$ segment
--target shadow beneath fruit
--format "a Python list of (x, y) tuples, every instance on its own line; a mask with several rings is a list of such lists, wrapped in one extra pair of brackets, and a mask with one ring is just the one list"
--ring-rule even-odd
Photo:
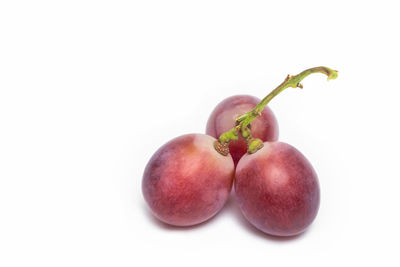
[(142, 206), (144, 211), (146, 215), (149, 220), (160, 228), (165, 230), (174, 231), (182, 231), (193, 230), (201, 227), (207, 224), (208, 224), (212, 223), (215, 219), (215, 218), (220, 216), (221, 212), (206, 221), (199, 224), (194, 225), (190, 226), (176, 226), (165, 223), (160, 220), (153, 215), (147, 206), (145, 202), (142, 202)]
[(228, 200), (222, 210), (214, 216), (208, 220), (199, 224), (191, 226), (176, 226), (165, 223), (156, 218), (151, 212), (147, 206), (145, 202), (142, 202), (142, 207), (148, 219), (159, 228), (170, 231), (181, 231), (194, 230), (202, 227), (211, 224), (220, 217), (230, 216), (237, 220), (239, 226), (244, 229), (251, 234), (259, 238), (266, 240), (270, 240), (276, 242), (287, 242), (296, 241), (302, 239), (305, 235), (307, 231), (297, 235), (293, 236), (285, 237), (281, 237), (269, 235), (259, 230), (252, 225), (247, 220), (243, 215), (236, 201), (234, 192), (232, 192)]
[(239, 225), (253, 235), (263, 239), (265, 239), (277, 242), (287, 242), (294, 241), (302, 239), (307, 231), (304, 232), (294, 236), (282, 237), (269, 235), (259, 230), (255, 227), (249, 222), (247, 220), (242, 213), (236, 201), (235, 196), (233, 191), (227, 203), (225, 208), (228, 209), (232, 216), (236, 218)]

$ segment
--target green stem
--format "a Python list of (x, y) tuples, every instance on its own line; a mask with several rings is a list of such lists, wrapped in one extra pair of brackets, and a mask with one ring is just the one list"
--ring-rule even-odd
[[(236, 126), (230, 130), (224, 133), (219, 137), (218, 142), (215, 146), (216, 150), (222, 154), (227, 156), (226, 148), (228, 147), (230, 140), (237, 140), (239, 132), (247, 141), (248, 143), (248, 153), (254, 153), (259, 150), (262, 146), (262, 141), (251, 137), (249, 124), (256, 118), (261, 115), (261, 113), (267, 104), (277, 95), (287, 88), (291, 87), (294, 88), (303, 88), (303, 85), (300, 83), (304, 78), (313, 73), (322, 73), (328, 76), (327, 80), (336, 79), (338, 75), (338, 72), (329, 68), (320, 66), (308, 69), (294, 76), (288, 75), (284, 81), (276, 88), (263, 99), (260, 102), (255, 108), (248, 112), (244, 114), (239, 116), (236, 120)], [(223, 152), (218, 149), (218, 147), (223, 147), (224, 151)]]

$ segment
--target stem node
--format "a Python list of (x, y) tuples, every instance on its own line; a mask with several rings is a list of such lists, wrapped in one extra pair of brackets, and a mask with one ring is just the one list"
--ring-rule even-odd
[(218, 140), (214, 142), (214, 146), (215, 150), (221, 154), (221, 155), (226, 156), (229, 154), (229, 143), (220, 143)]

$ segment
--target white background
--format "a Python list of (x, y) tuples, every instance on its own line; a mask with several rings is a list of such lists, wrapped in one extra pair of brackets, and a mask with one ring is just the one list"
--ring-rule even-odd
[[(0, 266), (326, 266), (399, 265), (400, 212), (399, 69), (400, 54), (398, 1), (308, 1), (15, 1), (0, 1)], [(141, 194), (141, 177), (147, 161), (159, 146), (178, 135), (204, 131), (208, 116), (217, 103), (230, 95), (245, 94), (263, 97), (287, 76), (320, 64), (339, 70), (339, 79), (327, 82), (323, 75), (317, 73), (303, 81), (304, 89), (288, 89), (270, 103), (280, 125), (280, 139), (296, 147), (307, 156), (319, 175), (322, 198), (318, 216), (309, 230), (298, 237), (282, 239), (269, 237), (252, 228), (240, 214), (233, 195), (222, 211), (206, 224), (187, 228), (172, 228), (159, 223), (150, 214)]]

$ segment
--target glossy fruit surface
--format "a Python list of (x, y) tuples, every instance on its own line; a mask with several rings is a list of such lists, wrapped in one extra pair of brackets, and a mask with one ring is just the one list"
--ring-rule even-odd
[(234, 174), (234, 165), (231, 156), (223, 156), (214, 149), (213, 144), (216, 139), (210, 136), (202, 134), (188, 134), (176, 138), (165, 144), (152, 156), (145, 169), (142, 182), (142, 191), (144, 196), (154, 215), (161, 220), (166, 223), (179, 226), (187, 226), (197, 224), (205, 221), (213, 216), (223, 207), (229, 196), (232, 186)]
[(253, 154), (247, 154), (242, 157), (237, 166), (235, 176), (235, 190), (237, 199), (240, 207), (244, 215), (250, 223), (260, 230), (268, 234), (279, 236), (289, 236), (298, 234), (304, 231), (312, 222), (316, 216), (319, 207), (320, 193), (317, 175), (308, 160), (295, 148), (283, 142), (265, 142), (262, 149)]
[[(206, 134), (210, 135), (217, 138), (223, 133), (231, 129), (235, 126), (235, 121), (237, 117), (253, 109), (260, 101), (258, 98), (247, 95), (237, 95), (225, 99), (217, 105), (211, 114), (208, 120), (206, 130)], [(251, 132), (253, 137), (261, 139), (263, 141), (277, 141), (279, 133), (277, 121), (272, 111), (268, 106), (262, 112), (260, 116), (255, 119), (251, 124)], [(247, 152), (247, 144), (243, 137), (239, 134), (239, 140), (231, 141), (229, 145), (229, 150), (236, 166), (241, 157)]]

